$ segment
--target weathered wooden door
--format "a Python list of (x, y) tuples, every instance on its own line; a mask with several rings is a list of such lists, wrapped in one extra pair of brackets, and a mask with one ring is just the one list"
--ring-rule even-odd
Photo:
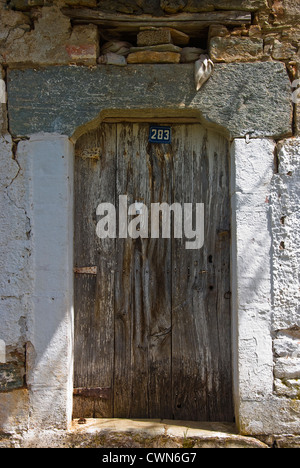
[[(98, 130), (80, 137), (76, 147), (75, 254), (75, 324), (74, 417), (154, 418), (208, 421), (233, 421), (231, 351), (230, 277), (230, 224), (228, 144), (224, 137), (197, 124), (172, 124), (172, 144), (148, 144), (149, 124), (127, 123), (110, 124), (105, 123)], [(205, 215), (204, 247), (187, 251), (184, 238), (151, 238), (150, 225), (148, 238), (129, 238), (99, 239), (96, 234), (97, 218), (96, 210), (99, 203), (112, 203), (119, 213), (119, 195), (128, 195), (128, 206), (137, 201), (150, 207), (152, 203), (204, 203)]]

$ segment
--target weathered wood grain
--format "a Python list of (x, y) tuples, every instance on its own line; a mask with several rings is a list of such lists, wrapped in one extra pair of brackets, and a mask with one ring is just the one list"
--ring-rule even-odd
[[(230, 300), (225, 299), (225, 292), (230, 290), (230, 214), (229, 191), (228, 144), (224, 138), (199, 126), (181, 126), (173, 129), (174, 172), (175, 176), (174, 195), (176, 202), (194, 203), (205, 203), (205, 226), (204, 247), (200, 250), (186, 250), (183, 240), (174, 239), (172, 262), (173, 269), (172, 342), (172, 361), (173, 413), (175, 419), (217, 420), (232, 421), (233, 413), (232, 398)], [(227, 232), (223, 237), (218, 232)]]
[[(171, 315), (170, 244), (168, 240), (146, 239), (127, 239), (118, 241), (118, 264), (120, 269), (116, 291), (116, 356), (115, 379), (115, 415), (122, 417), (155, 417), (160, 414), (164, 417), (170, 417), (170, 401), (168, 397), (171, 384), (171, 362), (170, 333)], [(150, 144), (146, 150), (149, 129), (149, 125), (127, 124), (119, 124), (118, 129), (118, 152), (117, 191), (120, 195), (128, 194), (128, 203), (142, 202), (149, 208), (151, 203), (170, 199), (169, 161), (161, 147), (154, 148)]]
[[(96, 211), (98, 204), (103, 201), (115, 203), (115, 147), (116, 125), (110, 124), (104, 124), (98, 131), (84, 136), (77, 145), (75, 168), (75, 184), (76, 188), (75, 209), (75, 268), (91, 265), (97, 265), (97, 276), (85, 275), (75, 275), (75, 351), (74, 388), (87, 387), (113, 387), (114, 343), (114, 297), (115, 239), (100, 240), (96, 234), (96, 226), (97, 222)], [(112, 417), (113, 399), (96, 401), (83, 397), (77, 397), (73, 416), (92, 417)], [(100, 161), (80, 157), (81, 150), (91, 149), (97, 147), (101, 155)]]
[[(112, 388), (105, 399), (78, 393), (75, 399), (74, 414), (81, 417), (160, 418), (167, 419), (233, 421), (231, 359), (230, 272), (230, 228), (228, 142), (224, 137), (199, 125), (172, 124), (173, 141), (171, 145), (148, 144), (149, 124), (128, 123), (104, 124), (95, 132), (81, 138), (76, 149), (76, 217), (75, 254), (76, 266), (97, 265), (97, 275), (75, 274), (75, 388)], [(115, 202), (118, 209), (119, 195), (128, 195), (128, 206), (138, 201), (150, 208), (151, 203), (205, 203), (205, 244), (201, 250), (185, 250), (186, 239), (173, 239), (174, 222), (172, 222), (171, 239), (150, 238), (150, 227), (143, 237), (100, 241), (95, 236), (96, 225), (95, 212), (99, 202)], [(99, 148), (100, 160), (83, 158), (79, 155), (92, 148)]]
[(88, 22), (99, 25), (102, 29), (112, 34), (112, 37), (120, 36), (129, 33), (136, 35), (142, 27), (148, 26), (159, 27), (167, 27), (177, 29), (187, 34), (191, 37), (195, 37), (199, 38), (199, 33), (213, 24), (222, 24), (230, 26), (236, 26), (244, 24), (251, 24), (251, 13), (239, 11), (215, 11), (200, 13), (183, 13), (161, 17), (149, 15), (139, 15), (135, 16), (116, 13), (107, 13), (99, 10), (62, 8), (62, 12), (72, 20), (76, 24), (84, 24)]
[(93, 275), (97, 275), (97, 267), (76, 267), (78, 268), (74, 268), (74, 273), (77, 274), (84, 274)]

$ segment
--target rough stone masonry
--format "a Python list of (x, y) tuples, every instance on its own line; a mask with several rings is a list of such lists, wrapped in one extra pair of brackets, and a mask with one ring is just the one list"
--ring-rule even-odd
[[(0, 343), (0, 443), (21, 445), (20, 436), (36, 430), (68, 430), (71, 418), (71, 374), (72, 322), (70, 314), (60, 315), (71, 303), (69, 275), (71, 269), (71, 244), (72, 142), (107, 115), (114, 117), (130, 109), (138, 115), (154, 116), (153, 95), (158, 96), (157, 115), (198, 117), (226, 133), (231, 142), (233, 261), (236, 273), (232, 280), (234, 315), (233, 339), (234, 343), (236, 420), (241, 433), (259, 437), (269, 444), (296, 446), (300, 444), (300, 316), (299, 299), (300, 113), (300, 80), (300, 3), (296, 0), (156, 0), (148, 1), (126, 0), (0, 0)], [(199, 93), (194, 92), (193, 65), (201, 53), (207, 53), (215, 64), (215, 72)], [(46, 246), (49, 254), (61, 258), (45, 271), (43, 261)], [(51, 243), (51, 236), (60, 231), (59, 248)], [(52, 230), (45, 229), (51, 218)]]

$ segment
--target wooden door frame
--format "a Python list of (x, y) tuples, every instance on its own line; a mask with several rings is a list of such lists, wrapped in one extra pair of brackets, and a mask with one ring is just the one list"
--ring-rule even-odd
[[(76, 147), (76, 206), (75, 226), (79, 229), (75, 236), (75, 266), (97, 265), (102, 253), (106, 260), (98, 265), (97, 289), (95, 290), (96, 276), (79, 275), (80, 269), (76, 268), (75, 311), (75, 385), (83, 394), (82, 387), (110, 388), (110, 397), (98, 402), (75, 396), (74, 417), (125, 417), (128, 413), (143, 416), (172, 419), (193, 419), (197, 413), (200, 420), (233, 421), (232, 399), (231, 318), (229, 269), (230, 265), (229, 156), (229, 143), (224, 136), (197, 123), (175, 122), (167, 118), (165, 122), (172, 126), (172, 144), (168, 150), (173, 155), (162, 168), (158, 146), (148, 146), (149, 127), (154, 120), (116, 123), (113, 118), (109, 123), (102, 123), (98, 129), (83, 136)], [(198, 251), (186, 251), (184, 245), (175, 240), (167, 243), (168, 259), (163, 268), (165, 275), (160, 274), (160, 282), (165, 281), (164, 293), (160, 293), (159, 305), (150, 302), (161, 290), (161, 283), (143, 285), (150, 293), (146, 307), (136, 308), (128, 297), (119, 273), (123, 259), (122, 248), (126, 248), (127, 265), (129, 249), (133, 256), (137, 248), (133, 243), (125, 244), (117, 241), (118, 247), (95, 242), (94, 228), (86, 219), (86, 214), (102, 200), (116, 203), (118, 199), (112, 188), (115, 183), (118, 193), (128, 193), (135, 188), (149, 208), (150, 200), (170, 203), (191, 200), (205, 203), (207, 233), (204, 248)], [(143, 253), (153, 250), (154, 244), (166, 254), (165, 242), (148, 240), (143, 242)], [(103, 164), (87, 159), (87, 154), (97, 146), (101, 148)], [(163, 328), (170, 330), (167, 341), (153, 337), (151, 345), (147, 339)], [(187, 284), (180, 271), (199, 262), (201, 266), (195, 267)], [(96, 314), (93, 296), (97, 292), (100, 296), (96, 303), (106, 313)], [(124, 373), (118, 354), (120, 347), (129, 371)], [(156, 265), (156, 258), (149, 254), (146, 271)], [(136, 323), (138, 337), (132, 338), (129, 332), (132, 323)], [(152, 162), (150, 174), (147, 159), (158, 158), (159, 163)], [(190, 325), (188, 331), (182, 320), (183, 315)], [(185, 356), (188, 369), (180, 363)], [(131, 346), (131, 352), (124, 348), (125, 342)], [(162, 315), (156, 312), (157, 308), (167, 312)], [(149, 174), (155, 183), (148, 185)], [(110, 261), (117, 257), (118, 267)], [(92, 327), (87, 336), (86, 323)], [(186, 185), (186, 180), (195, 181), (192, 185)], [(135, 381), (136, 372), (143, 376)], [(144, 157), (134, 159), (136, 152)], [(214, 182), (207, 185), (207, 180), (212, 177)], [(138, 183), (142, 173), (145, 181)], [(147, 352), (139, 350), (146, 344)], [(169, 390), (175, 388), (173, 398)], [(139, 323), (145, 321), (146, 325), (140, 327)], [(209, 255), (215, 259), (208, 262)], [(150, 361), (145, 363), (145, 354)], [(98, 251), (100, 257), (91, 252)], [(110, 275), (113, 268), (116, 275)], [(105, 360), (99, 357), (103, 355), (107, 356)], [(123, 151), (128, 155), (124, 160)], [(130, 170), (130, 183), (127, 177)], [(196, 332), (192, 330), (197, 323)]]
[[(35, 350), (34, 365), (28, 369), (28, 380), (30, 384), (31, 426), (45, 428), (45, 419), (49, 427), (68, 428), (72, 418), (73, 384), (73, 238), (74, 188), (73, 184), (75, 141), (70, 142), (68, 137), (55, 134), (40, 134), (31, 136), (22, 146), (23, 153), (30, 162), (32, 177), (31, 210), (30, 215), (34, 228), (34, 274), (36, 279), (34, 284), (32, 314), (35, 319), (31, 334), (31, 342)], [(230, 189), (232, 218), (231, 262), (233, 378), (235, 414), (238, 427), (246, 433), (251, 433), (254, 400), (256, 414), (263, 422), (267, 417), (265, 403), (273, 393), (273, 356), (270, 329), (272, 309), (272, 282), (270, 256), (272, 245), (272, 233), (270, 228), (267, 199), (273, 174), (275, 142), (271, 139), (253, 139), (237, 138), (231, 144), (231, 185)], [(60, 240), (47, 258), (48, 271), (44, 272), (45, 254), (58, 236)], [(59, 177), (42, 177), (41, 170)], [(259, 359), (253, 359), (253, 352), (259, 352)], [(254, 216), (253, 223), (248, 224), (249, 216)], [(55, 276), (55, 285), (47, 279)], [(45, 329), (51, 314), (50, 326)], [(254, 314), (258, 314), (258, 320), (253, 320)], [(49, 209), (49, 198), (52, 203)]]

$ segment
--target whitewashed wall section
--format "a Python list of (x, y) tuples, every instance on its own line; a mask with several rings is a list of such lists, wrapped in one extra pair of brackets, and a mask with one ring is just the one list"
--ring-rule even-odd
[[(30, 408), (30, 418), (24, 418), (21, 428), (66, 428), (70, 421), (72, 409), (73, 288), (73, 146), (66, 136), (53, 135), (35, 135), (19, 143), (16, 158), (12, 159), (11, 142), (10, 137), (5, 137), (2, 142), (2, 167), (7, 170), (1, 172), (3, 182), (0, 199), (1, 205), (1, 233), (0, 242), (2, 267), (0, 271), (1, 293), (0, 309), (1, 323), (0, 339), (6, 342), (6, 346), (16, 350), (21, 344), (26, 346), (26, 384)], [(0, 415), (0, 424), (8, 429), (7, 418), (12, 427), (19, 426), (19, 420), (8, 418), (4, 408)], [(0, 393), (0, 409), (1, 399), (5, 395)]]

